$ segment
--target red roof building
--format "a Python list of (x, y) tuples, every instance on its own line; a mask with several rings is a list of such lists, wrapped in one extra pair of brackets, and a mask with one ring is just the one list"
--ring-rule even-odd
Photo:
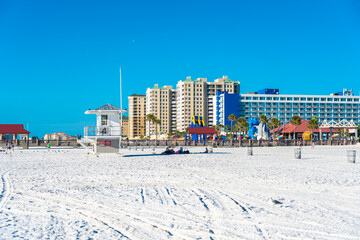
[(12, 140), (17, 139), (17, 135), (21, 134), (26, 135), (28, 140), (30, 132), (24, 129), (23, 124), (0, 124), (0, 139), (2, 140), (6, 139), (6, 136), (4, 135), (12, 135)]
[[(289, 123), (285, 125), (283, 125), (277, 128), (272, 130), (271, 132), (276, 134), (278, 135), (293, 136), (293, 135), (295, 131), (296, 138), (298, 138), (302, 137), (302, 134), (307, 131), (311, 131), (312, 130), (308, 128), (308, 120), (301, 120), (301, 124), (297, 126), (295, 126)], [(331, 132), (334, 133), (339, 133), (339, 129), (334, 128), (330, 130), (330, 128), (320, 128), (316, 129), (313, 129), (313, 133), (317, 135), (321, 135), (324, 133), (328, 136)], [(321, 139), (322, 135), (318, 137)]]
[(214, 127), (188, 127), (187, 129), (187, 133), (190, 134), (200, 135), (205, 134), (216, 134), (216, 131)]
[[(308, 128), (308, 120), (301, 120), (301, 124), (297, 126), (295, 126), (289, 123), (272, 130), (273, 133), (282, 134), (293, 134), (295, 129), (295, 131), (296, 134), (301, 134), (307, 131), (311, 131), (312, 130)], [(330, 131), (329, 127), (321, 130), (323, 134), (324, 133), (329, 133)], [(315, 133), (319, 133), (320, 131), (320, 129), (314, 129), (313, 132)], [(332, 132), (334, 133), (339, 131), (335, 129), (333, 129)]]

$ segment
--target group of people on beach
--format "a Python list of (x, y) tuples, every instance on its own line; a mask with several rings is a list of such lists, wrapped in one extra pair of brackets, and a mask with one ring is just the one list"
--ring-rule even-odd
[[(165, 151), (160, 154), (188, 154), (191, 152), (187, 149), (184, 150), (182, 147), (178, 148), (180, 149), (176, 151), (170, 147), (167, 147)], [(208, 151), (209, 153), (208, 148), (206, 148), (204, 153), (208, 153)]]
[(7, 141), (6, 144), (5, 150), (2, 150), (8, 152), (14, 151), (15, 146), (14, 143), (13, 143), (9, 141)]
[(176, 151), (173, 149), (169, 147), (167, 147), (165, 151), (160, 154), (188, 154), (190, 153), (188, 149), (186, 149), (184, 150), (181, 146), (180, 149)]
[(7, 141), (5, 147), (0, 147), (0, 152), (4, 152), (8, 153), (9, 152), (14, 151), (15, 146), (14, 145), (13, 143)]

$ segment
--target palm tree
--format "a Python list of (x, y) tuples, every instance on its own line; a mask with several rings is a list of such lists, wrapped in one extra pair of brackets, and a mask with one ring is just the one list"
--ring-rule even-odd
[(311, 142), (313, 139), (313, 131), (314, 129), (318, 129), (319, 128), (318, 121), (317, 117), (315, 115), (313, 118), (309, 120), (307, 125), (310, 130), (311, 128)]
[(214, 127), (216, 131), (217, 135), (220, 135), (222, 127), (223, 129), (224, 127), (224, 125), (220, 124), (216, 124)]
[(296, 134), (295, 131), (297, 126), (301, 125), (301, 117), (297, 115), (293, 115), (295, 116), (292, 116), (292, 118), (290, 122), (290, 124), (294, 126), (294, 139), (296, 138), (295, 135)]
[(231, 121), (231, 127), (230, 128), (232, 132), (233, 130), (233, 122), (238, 120), (237, 119), (237, 118), (235, 114), (231, 114), (228, 116), (228, 120)]
[(149, 136), (151, 139), (151, 123), (156, 119), (154, 115), (150, 113), (151, 114), (147, 114), (146, 117), (146, 121), (149, 122)]
[(266, 116), (267, 115), (261, 114), (260, 117), (260, 123), (262, 123), (263, 124), (268, 122), (268, 120)]
[(343, 139), (345, 139), (349, 137), (350, 135), (349, 130), (344, 128), (345, 129), (338, 129), (340, 137)]
[(244, 117), (239, 117), (237, 120), (237, 124), (240, 129), (240, 136), (241, 134), (241, 133), (244, 129), (245, 128), (247, 123)]
[(153, 124), (154, 123), (156, 127), (155, 132), (155, 146), (157, 143), (157, 131), (158, 133), (157, 129), (158, 131), (158, 126), (161, 125), (161, 120), (156, 118), (153, 120)]
[(249, 123), (247, 122), (245, 122), (245, 124), (244, 128), (245, 132), (248, 132), (249, 130)]
[(225, 129), (226, 135), (229, 133), (230, 129), (231, 128), (227, 125), (226, 124)]
[(274, 118), (271, 118), (269, 122), (268, 127), (273, 130), (274, 129), (279, 127), (280, 125), (280, 123), (279, 118), (278, 120), (275, 116)]
[(173, 132), (169, 132), (167, 135), (167, 139), (170, 140), (173, 136), (174, 135)]

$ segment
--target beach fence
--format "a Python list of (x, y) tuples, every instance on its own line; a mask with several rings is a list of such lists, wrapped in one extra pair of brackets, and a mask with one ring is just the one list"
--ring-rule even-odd
[[(146, 147), (153, 146), (169, 146), (173, 147), (180, 146), (197, 146), (230, 147), (246, 147), (250, 146), (255, 147), (262, 147), (285, 146), (299, 146), (299, 140), (291, 140), (283, 139), (281, 140), (235, 140), (231, 141), (229, 140), (214, 140), (198, 141), (172, 140), (123, 140), (121, 145), (126, 147), (133, 146), (131, 147), (138, 146), (141, 151), (141, 145), (145, 151)], [(31, 147), (46, 147), (49, 143), (53, 147), (72, 147), (77, 148), (80, 146), (76, 140), (54, 140), (32, 139), (27, 140), (21, 139), (22, 140), (16, 139), (18, 140), (0, 140), (0, 147), (5, 147), (8, 142), (13, 143), (17, 147), (21, 147), (25, 149)], [(358, 142), (354, 140), (350, 140), (346, 141), (342, 140), (321, 140), (316, 142), (316, 145), (356, 145)], [(309, 146), (312, 144), (305, 141), (303, 146)], [(88, 146), (91, 146), (91, 143), (83, 143)]]

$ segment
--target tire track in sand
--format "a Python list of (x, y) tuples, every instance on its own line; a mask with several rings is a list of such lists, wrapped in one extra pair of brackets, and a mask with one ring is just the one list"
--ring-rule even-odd
[(18, 168), (19, 167), (15, 167), (15, 168), (8, 170), (1, 174), (2, 189), (0, 195), (0, 211), (2, 210), (11, 197), (11, 196), (13, 192), (13, 186), (11, 181), (8, 176), (10, 172)]

